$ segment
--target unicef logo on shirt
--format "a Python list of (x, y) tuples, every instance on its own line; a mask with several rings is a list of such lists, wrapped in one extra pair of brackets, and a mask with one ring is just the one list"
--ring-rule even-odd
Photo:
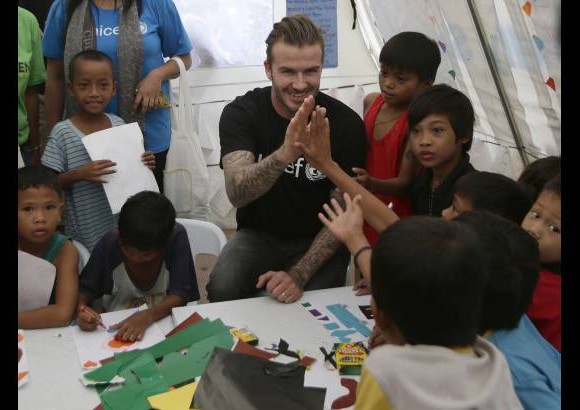
[(145, 34), (147, 31), (147, 26), (145, 22), (141, 22), (140, 20), (140, 26), (141, 34)]
[(317, 181), (326, 178), (324, 174), (316, 168), (312, 167), (308, 164), (306, 164), (305, 169), (305, 174), (308, 179), (312, 181)]

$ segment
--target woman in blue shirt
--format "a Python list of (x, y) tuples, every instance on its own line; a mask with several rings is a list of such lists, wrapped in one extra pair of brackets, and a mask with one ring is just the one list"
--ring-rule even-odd
[(137, 121), (143, 132), (146, 150), (155, 153), (156, 165), (154, 172), (159, 188), (163, 193), (163, 172), (171, 134), (170, 109), (164, 109), (160, 97), (162, 93), (170, 97), (169, 79), (179, 77), (179, 69), (176, 62), (167, 58), (178, 56), (183, 60), (186, 68), (190, 67), (192, 46), (177, 10), (172, 0), (55, 0), (51, 7), (45, 26), (43, 41), (43, 51), (47, 61), (46, 102), (46, 121), (49, 129), (62, 119), (63, 109), (67, 118), (76, 111), (75, 103), (66, 96), (64, 86), (68, 79), (68, 63), (75, 54), (84, 49), (96, 49), (104, 52), (112, 58), (116, 69), (117, 93), (106, 107), (106, 111), (120, 116), (128, 123)]

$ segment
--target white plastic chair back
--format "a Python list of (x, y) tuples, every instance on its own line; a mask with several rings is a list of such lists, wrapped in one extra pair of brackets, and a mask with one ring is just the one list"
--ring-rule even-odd
[(199, 220), (182, 218), (176, 218), (176, 222), (179, 223), (185, 227), (189, 240), (191, 250), (194, 261), (198, 254), (209, 254), (218, 256), (226, 243), (227, 239), (221, 228), (211, 222)]
[(83, 244), (76, 240), (72, 240), (73, 243), (77, 249), (79, 253), (79, 261), (78, 270), (79, 276), (82, 271), (84, 267), (87, 263), (89, 259), (90, 255), (89, 251)]

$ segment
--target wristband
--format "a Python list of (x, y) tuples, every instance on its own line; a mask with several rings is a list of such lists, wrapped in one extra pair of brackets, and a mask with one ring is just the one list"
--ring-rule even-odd
[(360, 254), (365, 251), (368, 250), (372, 250), (372, 247), (368, 245), (363, 245), (355, 252), (353, 257), (355, 268), (358, 270), (360, 270), (358, 266), (357, 260)]

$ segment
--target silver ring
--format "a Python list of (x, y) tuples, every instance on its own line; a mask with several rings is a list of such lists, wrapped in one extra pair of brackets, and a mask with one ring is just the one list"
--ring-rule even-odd
[(283, 297), (287, 297), (286, 296), (285, 292), (282, 292), (281, 296)]

